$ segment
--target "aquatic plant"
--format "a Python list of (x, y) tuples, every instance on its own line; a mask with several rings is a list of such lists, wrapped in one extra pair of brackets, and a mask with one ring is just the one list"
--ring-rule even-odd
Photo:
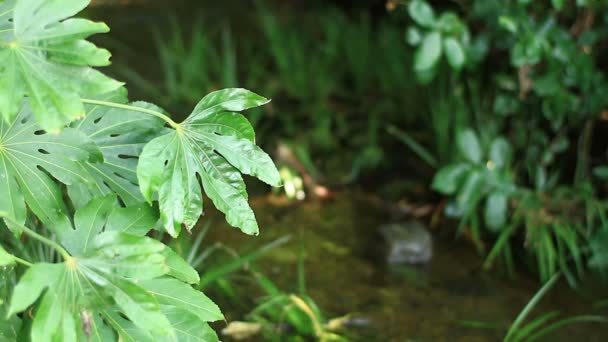
[(39, 341), (94, 341), (125, 340), (132, 341), (185, 340), (194, 332), (208, 342), (218, 338), (206, 322), (223, 319), (219, 308), (192, 285), (200, 282), (199, 274), (181, 257), (165, 244), (148, 236), (152, 229), (176, 237), (184, 230), (191, 231), (201, 215), (203, 191), (226, 217), (227, 222), (248, 234), (257, 235), (259, 230), (254, 214), (249, 205), (242, 173), (252, 175), (273, 186), (280, 183), (279, 174), (269, 156), (256, 146), (253, 128), (240, 111), (266, 104), (267, 99), (245, 89), (226, 89), (213, 92), (202, 98), (184, 121), (177, 123), (161, 108), (145, 102), (128, 102), (124, 85), (93, 68), (108, 65), (110, 53), (85, 40), (90, 35), (109, 31), (105, 24), (72, 17), (86, 7), (90, 1), (0, 0), (0, 125), (0, 175), (2, 242), (0, 253), (3, 280), (0, 290), (3, 296), (0, 311), (7, 319), (0, 327), (0, 335), (9, 340), (28, 339)]
[(518, 315), (510, 326), (503, 340), (505, 342), (527, 341), (532, 342), (545, 337), (556, 330), (568, 325), (589, 322), (608, 323), (608, 318), (597, 315), (580, 315), (557, 319), (559, 315), (559, 311), (552, 311), (541, 315), (531, 320), (525, 324), (524, 323), (530, 314), (538, 304), (543, 297), (548, 293), (559, 279), (559, 273), (556, 273), (544, 284), (530, 300)]

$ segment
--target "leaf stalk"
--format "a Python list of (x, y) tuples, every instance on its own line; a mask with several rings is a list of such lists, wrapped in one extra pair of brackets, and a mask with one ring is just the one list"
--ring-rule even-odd
[(41, 235), (29, 228), (23, 225), (18, 223), (11, 218), (6, 216), (2, 217), (12, 225), (17, 227), (21, 229), (23, 233), (51, 247), (57, 251), (62, 257), (66, 261), (71, 260), (72, 256), (62, 246), (56, 242)]
[(149, 109), (118, 103), (99, 100), (90, 99), (82, 98), (81, 101), (85, 103), (115, 108), (134, 111), (152, 115), (157, 117), (163, 120), (171, 126), (172, 128), (177, 129), (181, 126), (174, 121), (168, 116), (160, 112)]

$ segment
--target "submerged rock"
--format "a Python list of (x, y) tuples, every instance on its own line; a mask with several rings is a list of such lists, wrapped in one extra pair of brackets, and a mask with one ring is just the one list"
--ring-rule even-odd
[(387, 260), (389, 264), (423, 264), (429, 262), (432, 257), (432, 236), (422, 224), (416, 221), (409, 221), (404, 223), (394, 223), (381, 226), (379, 229), (388, 244)]

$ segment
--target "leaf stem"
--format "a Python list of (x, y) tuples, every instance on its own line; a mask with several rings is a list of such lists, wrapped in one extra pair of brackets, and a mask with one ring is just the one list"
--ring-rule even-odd
[(27, 235), (55, 249), (62, 257), (66, 261), (71, 260), (72, 256), (62, 246), (56, 242), (41, 235), (29, 228), (23, 225), (18, 223), (11, 218), (6, 216), (2, 217), (10, 224), (19, 228)]
[(89, 99), (83, 98), (80, 100), (84, 103), (93, 104), (108, 107), (118, 108), (119, 109), (130, 110), (152, 115), (157, 117), (163, 120), (169, 124), (172, 128), (177, 129), (180, 125), (174, 121), (168, 116), (160, 112), (149, 109), (123, 104), (118, 103), (99, 100)]
[(33, 264), (25, 260), (14, 255), (12, 255), (12, 258), (17, 262), (29, 267), (31, 267)]

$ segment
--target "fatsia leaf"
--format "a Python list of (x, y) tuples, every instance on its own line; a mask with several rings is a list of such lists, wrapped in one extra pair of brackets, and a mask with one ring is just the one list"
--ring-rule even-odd
[(183, 283), (177, 279), (167, 278), (157, 279), (142, 281), (141, 284), (146, 290), (152, 294), (161, 305), (165, 305), (178, 307), (197, 316), (201, 320), (207, 322), (221, 320), (224, 318), (219, 308), (207, 297), (201, 292), (194, 289), (189, 285)]
[(115, 207), (108, 219), (105, 229), (108, 231), (119, 231), (130, 234), (140, 236), (146, 235), (151, 229), (155, 227), (158, 220), (158, 214), (156, 209), (144, 203), (123, 208)]
[(80, 97), (109, 92), (119, 88), (122, 84), (89, 67), (109, 65), (110, 52), (100, 49), (84, 39), (93, 34), (107, 32), (109, 27), (102, 23), (96, 23), (83, 19), (66, 19), (76, 14), (89, 4), (89, 0), (74, 0), (70, 1), (52, 0), (9, 0), (2, 3), (0, 9), (0, 89), (7, 89), (0, 93), (0, 114), (10, 123), (18, 112), (25, 95), (29, 98), (37, 120), (44, 129), (54, 131), (62, 129), (66, 124), (84, 115), (84, 107)]
[[(70, 196), (76, 207), (80, 207), (96, 196), (101, 196), (115, 192), (126, 206), (135, 205), (144, 201), (138, 186), (136, 170), (139, 155), (145, 144), (158, 135), (163, 128), (164, 121), (154, 116), (136, 111), (98, 106), (87, 106), (87, 114), (85, 118), (74, 123), (74, 127), (86, 135), (99, 147), (103, 154), (103, 163), (81, 161), (82, 166), (91, 176), (94, 182), (89, 184), (78, 183), (68, 188)], [(102, 100), (120, 103), (126, 102), (126, 94), (123, 90), (105, 96)], [(143, 102), (134, 102), (131, 106), (161, 111), (157, 106)]]
[(252, 175), (271, 185), (276, 186), (280, 184), (280, 177), (270, 157), (254, 144), (253, 132), (245, 122), (243, 117), (228, 111), (239, 111), (262, 105), (268, 102), (265, 98), (243, 89), (224, 89), (210, 94), (201, 100), (190, 116), (173, 131), (154, 139), (145, 146), (140, 157), (137, 172), (141, 190), (147, 200), (152, 201), (157, 192), (161, 217), (165, 230), (174, 237), (178, 235), (183, 224), (188, 229), (193, 227), (202, 213), (202, 195), (199, 179), (205, 192), (211, 199), (217, 208), (226, 214), (227, 222), (248, 234), (258, 234), (258, 226), (254, 215), (247, 201), (247, 194), (241, 173)]
[(169, 267), (169, 275), (187, 283), (192, 284), (198, 283), (200, 280), (200, 278), (197, 271), (180, 256), (172, 250), (170, 248), (166, 248), (163, 252), (167, 266)]
[(101, 198), (97, 198), (91, 201), (85, 206), (75, 213), (74, 222), (76, 229), (67, 233), (62, 231), (62, 244), (73, 254), (79, 255), (84, 253), (91, 244), (93, 239), (102, 231), (106, 223), (108, 215), (114, 208), (116, 204), (116, 200), (115, 196), (108, 196)]
[(94, 312), (98, 310), (114, 310), (119, 312), (136, 326), (154, 335), (173, 335), (173, 329), (169, 321), (160, 310), (160, 306), (154, 296), (137, 283), (137, 277), (149, 279), (163, 275), (168, 271), (163, 262), (162, 250), (165, 245), (146, 237), (138, 237), (119, 232), (112, 231), (99, 234), (94, 238), (94, 243), (81, 254), (76, 255), (59, 264), (36, 264), (29, 268), (14, 289), (8, 315), (23, 311), (41, 296), (41, 300), (35, 311), (32, 326), (32, 339), (36, 341), (77, 340), (71, 337), (82, 334), (83, 312)]
[(161, 305), (161, 310), (170, 321), (174, 327), (176, 340), (182, 342), (215, 342), (220, 341), (212, 328), (195, 315), (181, 308), (172, 306)]
[(0, 211), (6, 211), (17, 223), (24, 223), (26, 214), (26, 204), (38, 217), (42, 222), (52, 222), (64, 216), (65, 206), (59, 186), (52, 177), (67, 185), (78, 183), (90, 183), (91, 180), (76, 161), (97, 161), (102, 159), (102, 155), (97, 147), (92, 141), (75, 129), (66, 129), (58, 134), (50, 134), (43, 130), (33, 121), (30, 106), (25, 101), (18, 115), (9, 123), (0, 119), (0, 194)]

